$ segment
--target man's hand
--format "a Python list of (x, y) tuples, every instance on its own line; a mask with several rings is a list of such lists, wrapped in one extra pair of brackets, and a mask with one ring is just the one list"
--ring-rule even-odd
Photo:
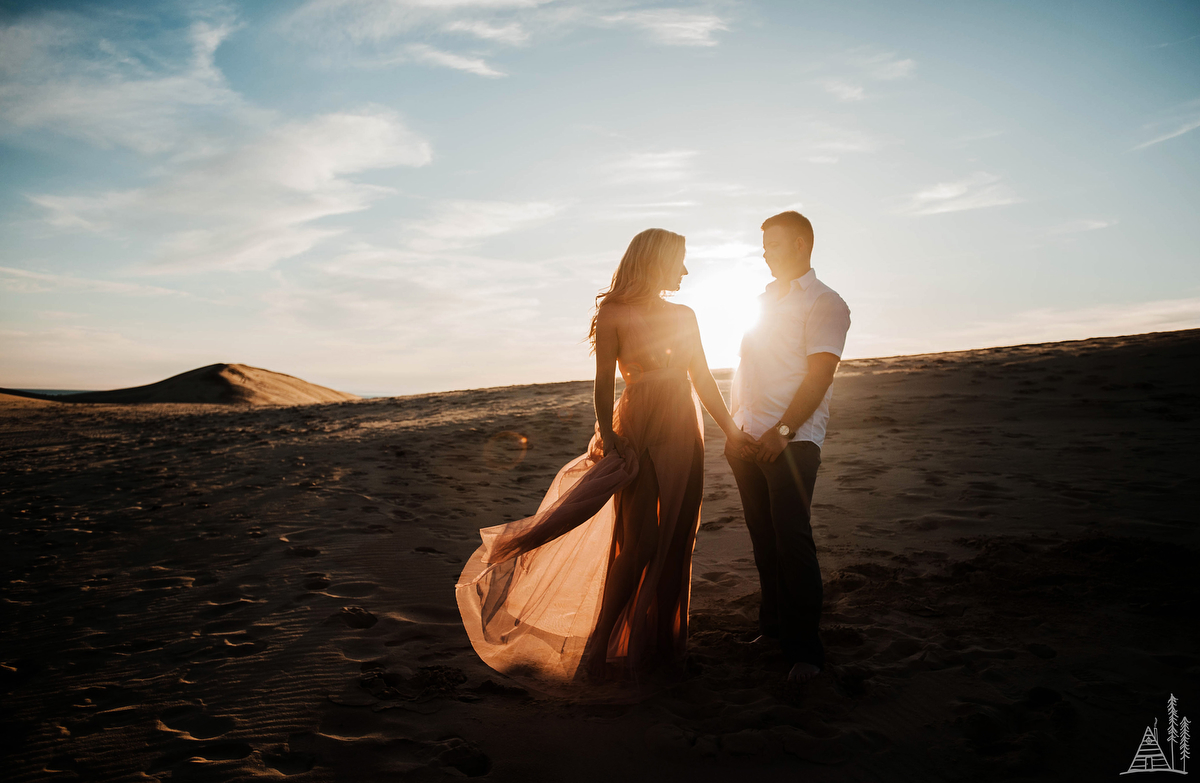
[(758, 441), (759, 449), (755, 459), (759, 462), (774, 462), (787, 446), (789, 440), (784, 438), (776, 429), (772, 428), (765, 431)]
[(724, 452), (727, 457), (733, 457), (748, 461), (753, 461), (759, 446), (757, 441), (747, 433), (739, 430), (727, 436)]

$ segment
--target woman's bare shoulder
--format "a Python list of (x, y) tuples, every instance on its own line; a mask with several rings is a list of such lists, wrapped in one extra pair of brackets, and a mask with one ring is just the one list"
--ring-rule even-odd
[(693, 322), (697, 321), (695, 313), (691, 307), (682, 304), (667, 302), (667, 305), (672, 308), (677, 308), (675, 312), (687, 318)]
[(622, 302), (610, 302), (602, 305), (597, 312), (597, 326), (614, 325), (625, 318), (629, 310), (629, 305)]

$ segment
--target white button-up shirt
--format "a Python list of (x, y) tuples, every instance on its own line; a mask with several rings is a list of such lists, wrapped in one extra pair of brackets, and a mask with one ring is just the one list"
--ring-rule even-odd
[[(739, 365), (733, 379), (731, 406), (735, 423), (756, 439), (779, 422), (808, 372), (808, 355), (827, 352), (841, 357), (850, 323), (850, 311), (843, 299), (834, 291), (816, 278), (815, 270), (811, 270), (791, 283), (788, 292), (780, 299), (770, 288), (760, 296), (762, 312), (759, 322), (743, 336)], [(831, 387), (814, 413), (793, 434), (792, 441), (810, 441), (822, 446), (829, 417)]]

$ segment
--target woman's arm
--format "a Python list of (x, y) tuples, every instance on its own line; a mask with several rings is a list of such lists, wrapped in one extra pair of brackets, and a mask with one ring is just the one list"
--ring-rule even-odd
[(596, 372), (594, 384), (594, 406), (598, 428), (603, 441), (605, 455), (619, 449), (612, 425), (612, 419), (614, 402), (616, 361), (619, 348), (619, 342), (613, 310), (613, 306), (601, 308), (598, 314), (595, 340)]
[(688, 369), (693, 385), (702, 404), (728, 438), (734, 438), (741, 432), (729, 412), (721, 395), (715, 380), (709, 368), (699, 335), (698, 327), (693, 310), (684, 307), (688, 316), (695, 343), (692, 359)]

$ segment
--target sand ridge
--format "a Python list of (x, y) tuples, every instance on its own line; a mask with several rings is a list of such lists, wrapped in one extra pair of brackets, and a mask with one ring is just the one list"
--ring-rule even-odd
[(7, 390), (0, 402), (9, 402), (9, 398), (74, 403), (136, 404), (163, 403), (270, 405), (301, 405), (358, 400), (358, 396), (327, 388), (285, 374), (241, 364), (214, 364), (185, 372), (155, 383), (142, 386), (106, 391), (77, 393), (51, 397)]
[(9, 779), (395, 780), (596, 781), (615, 778), (711, 781), (1100, 779), (1123, 771), (1168, 691), (1194, 706), (1200, 661), (1196, 607), (1198, 396), (1191, 369), (1200, 357), (1200, 331), (1103, 340), (847, 362), (835, 383), (834, 408), (814, 502), (814, 526), (824, 573), (829, 673), (804, 689), (784, 686), (785, 661), (775, 648), (753, 645), (756, 573), (718, 429), (707, 421), (705, 502), (694, 560), (690, 678), (637, 705), (590, 704), (546, 697), (516, 686), (478, 662), (459, 623), (452, 587), (481, 527), (532, 513), (556, 469), (583, 450), (592, 429), (590, 383), (550, 384), (281, 408), (202, 405), (0, 407), (4, 583), (0, 683), (7, 709), (0, 731)]

